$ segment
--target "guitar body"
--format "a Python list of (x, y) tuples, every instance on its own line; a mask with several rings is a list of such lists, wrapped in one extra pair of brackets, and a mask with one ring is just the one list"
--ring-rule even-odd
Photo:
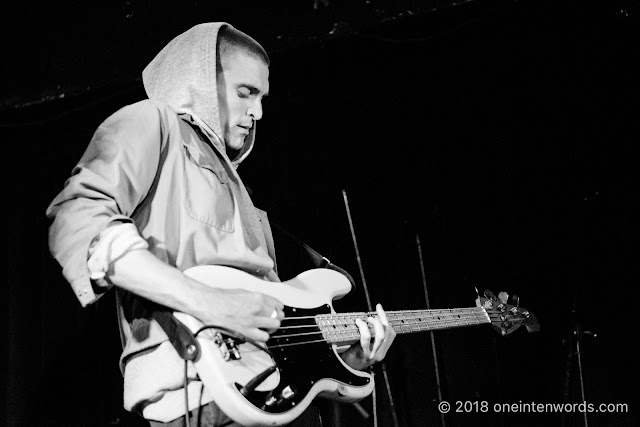
[[(240, 424), (248, 426), (265, 425), (276, 426), (291, 422), (303, 412), (317, 395), (345, 401), (354, 401), (364, 398), (372, 392), (374, 385), (373, 378), (367, 373), (354, 370), (347, 366), (338, 355), (336, 346), (328, 344), (313, 321), (314, 316), (334, 313), (332, 302), (350, 292), (351, 285), (347, 278), (333, 270), (321, 269), (309, 270), (286, 282), (280, 283), (267, 282), (239, 270), (221, 266), (198, 266), (185, 271), (188, 276), (208, 285), (226, 289), (241, 289), (267, 294), (282, 301), (285, 306), (282, 328), (272, 335), (266, 345), (275, 357), (275, 361), (265, 352), (248, 343), (238, 344), (235, 349), (240, 358), (234, 359), (233, 342), (230, 347), (221, 342), (215, 330), (207, 330), (197, 335), (202, 351), (194, 363), (200, 378), (213, 397), (216, 403), (226, 414)], [(239, 389), (270, 367), (277, 363), (277, 369), (245, 397)], [(176, 312), (175, 316), (194, 332), (204, 325), (192, 316)], [(308, 336), (318, 336), (318, 340), (309, 340)], [(297, 331), (298, 327), (301, 333), (284, 332), (284, 330)]]

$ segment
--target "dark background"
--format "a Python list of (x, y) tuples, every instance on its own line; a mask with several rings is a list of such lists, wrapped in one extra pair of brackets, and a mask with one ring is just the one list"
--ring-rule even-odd
[[(432, 308), (473, 306), (476, 287), (520, 295), (521, 304), (539, 316), (541, 332), (530, 335), (521, 330), (502, 338), (485, 326), (436, 332), (435, 340), (445, 401), (468, 401), (546, 403), (581, 402), (576, 356), (571, 356), (575, 324), (598, 335), (581, 339), (586, 402), (629, 404), (629, 413), (588, 415), (589, 426), (638, 426), (635, 288), (638, 284), (637, 165), (640, 56), (637, 1), (472, 1), (458, 4), (444, 1), (293, 2), (160, 2), (131, 1), (12, 3), (2, 13), (3, 54), (0, 105), (5, 181), (7, 272), (4, 310), (8, 337), (1, 380), (4, 392), (0, 425), (139, 425), (139, 419), (121, 410), (121, 377), (118, 368), (119, 343), (112, 292), (90, 308), (81, 309), (48, 251), (45, 208), (61, 188), (98, 124), (116, 109), (145, 97), (139, 77), (142, 68), (171, 38), (197, 23), (224, 19), (262, 41), (271, 55), (271, 90), (253, 154), (239, 169), (258, 206), (355, 277), (359, 288), (334, 305), (338, 311), (367, 309), (342, 194), (346, 190), (370, 297), (389, 310), (425, 308), (425, 301), (415, 236), (420, 238)], [(431, 343), (427, 333), (398, 336), (385, 364), (400, 426), (441, 425)], [(449, 413), (446, 425), (584, 425), (583, 414), (497, 414), (491, 410), (486, 414)], [(348, 405), (323, 405), (328, 425), (372, 425)], [(391, 407), (378, 366), (377, 387), (379, 425), (393, 425)], [(281, 244), (278, 262), (284, 279), (304, 268), (290, 248)], [(371, 413), (371, 398), (362, 404)]]

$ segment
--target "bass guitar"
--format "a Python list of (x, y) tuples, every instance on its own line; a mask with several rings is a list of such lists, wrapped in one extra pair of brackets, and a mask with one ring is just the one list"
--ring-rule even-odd
[[(253, 344), (222, 328), (207, 327), (191, 316), (176, 311), (174, 315), (197, 335), (200, 350), (194, 363), (199, 376), (221, 410), (238, 423), (248, 426), (276, 426), (290, 423), (303, 412), (317, 395), (344, 401), (357, 401), (369, 395), (374, 387), (373, 377), (369, 373), (354, 370), (345, 364), (339, 355), (341, 350), (358, 341), (360, 336), (355, 320), (375, 316), (377, 313), (335, 313), (331, 302), (350, 292), (351, 285), (347, 278), (338, 272), (326, 269), (309, 270), (288, 281), (280, 283), (266, 282), (240, 270), (219, 266), (199, 266), (186, 270), (185, 274), (207, 285), (228, 289), (242, 289), (266, 294), (283, 301), (285, 316), (279, 329), (272, 334), (265, 347)], [(386, 312), (390, 324), (398, 334), (445, 329), (484, 324), (489, 324), (505, 335), (524, 325), (532, 332), (539, 328), (534, 315), (523, 308), (502, 302), (488, 291), (479, 300), (479, 306), (469, 308), (393, 311)]]

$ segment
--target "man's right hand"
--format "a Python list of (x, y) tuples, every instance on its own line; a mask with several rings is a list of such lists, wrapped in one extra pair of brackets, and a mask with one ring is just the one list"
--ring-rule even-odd
[(282, 302), (266, 294), (235, 289), (222, 289), (203, 284), (187, 276), (177, 269), (161, 261), (146, 249), (129, 251), (112, 263), (106, 277), (107, 281), (121, 288), (162, 305), (193, 316), (206, 325), (215, 325), (231, 329), (257, 342), (267, 342), (269, 335), (279, 328), (284, 315)]
[(264, 294), (237, 289), (221, 289), (207, 286), (203, 296), (203, 307), (198, 310), (196, 316), (204, 325), (216, 325), (225, 327), (240, 333), (246, 337), (259, 342), (266, 342), (269, 338), (269, 334), (274, 332), (279, 328), (284, 315), (284, 304), (277, 299)]

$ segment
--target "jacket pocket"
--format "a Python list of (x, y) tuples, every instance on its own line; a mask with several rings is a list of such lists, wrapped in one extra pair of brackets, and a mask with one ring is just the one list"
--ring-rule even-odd
[(202, 154), (190, 147), (184, 146), (186, 159), (184, 164), (185, 172), (184, 189), (186, 210), (189, 216), (195, 220), (225, 232), (234, 232), (234, 200), (230, 186), (228, 176), (222, 165), (218, 162), (205, 158)]

